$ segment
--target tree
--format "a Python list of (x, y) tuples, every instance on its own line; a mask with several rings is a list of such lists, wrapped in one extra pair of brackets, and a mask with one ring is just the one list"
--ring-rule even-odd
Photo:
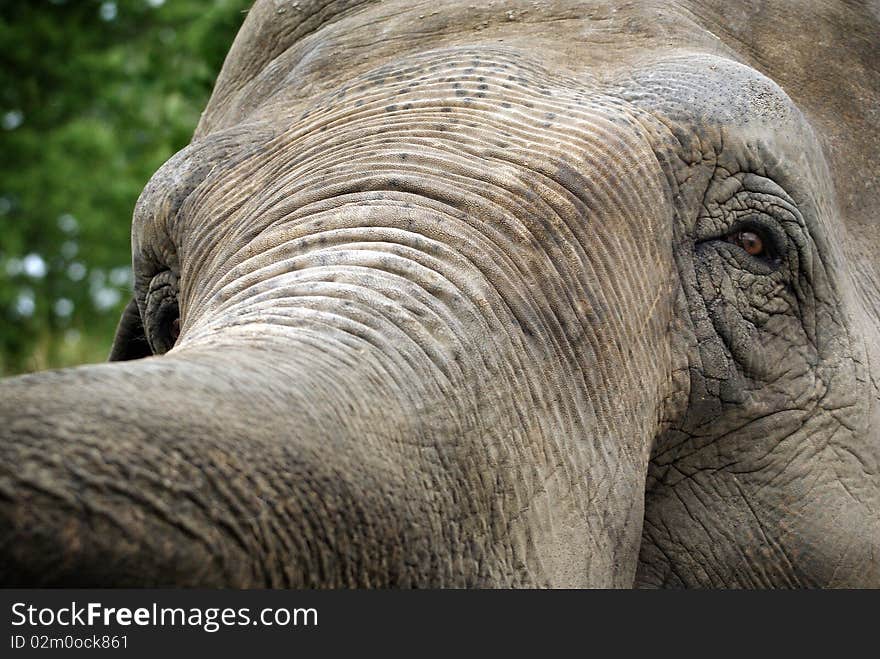
[(130, 218), (136, 199), (151, 174), (189, 140), (223, 60), (251, 0), (41, 0), (0, 2), (0, 149), (4, 155), (0, 164), (0, 372), (5, 374), (105, 359), (118, 315), (130, 295)]

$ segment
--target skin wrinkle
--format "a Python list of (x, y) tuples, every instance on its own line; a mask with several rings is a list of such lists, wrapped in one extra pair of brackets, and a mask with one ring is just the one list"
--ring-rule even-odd
[[(354, 330), (362, 327), (368, 330), (375, 329), (368, 325), (359, 323), (345, 316), (324, 312), (309, 314), (308, 322), (320, 325), (325, 324), (333, 329), (345, 331), (356, 337), (362, 337), (366, 332)], [(434, 355), (428, 352), (416, 341), (410, 339), (410, 345), (428, 359), (433, 362), (442, 375), (440, 386), (444, 389), (449, 389), (449, 377), (440, 360)], [(263, 314), (260, 315), (260, 321), (284, 324), (286, 317), (282, 312), (286, 309), (284, 304), (274, 304), (273, 309), (279, 311), (274, 317)], [(373, 342), (367, 342), (378, 347), (383, 343), (377, 337), (388, 336), (390, 332), (375, 331), (377, 339)], [(296, 306), (297, 310), (310, 308), (302, 304), (309, 298), (300, 297)], [(417, 364), (417, 360), (404, 357), (411, 369)], [(242, 315), (241, 320), (247, 323), (248, 315)], [(403, 385), (403, 379), (399, 384)], [(384, 328), (374, 328), (378, 330)], [(404, 350), (400, 351), (405, 354)]]
[[(41, 468), (109, 517), (36, 508), (37, 527), (24, 526), (29, 476), (10, 490), (1, 471), (0, 527), (17, 542), (0, 546), (0, 577), (8, 581), (39, 574), (46, 557), (66, 557), (49, 578), (58, 583), (260, 586), (733, 586), (879, 584), (878, 449), (877, 328), (851, 280), (875, 270), (848, 241), (874, 236), (841, 162), (873, 163), (871, 131), (841, 133), (824, 114), (822, 84), (796, 77), (805, 30), (775, 50), (742, 31), (741, 17), (712, 0), (695, 3), (511, 2), (507, 7), (321, 2), (260, 2), (245, 22), (190, 147), (162, 168), (140, 198), (132, 229), (137, 302), (148, 328), (162, 324), (144, 302), (154, 275), (168, 269), (179, 277), (180, 338), (164, 357), (36, 376), (1, 384), (0, 418), (24, 416), (20, 436), (29, 449), (54, 454), (89, 446), (93, 454), (68, 474), (63, 460)], [(763, 271), (723, 239), (733, 223), (752, 212), (779, 227), (790, 242), (786, 267)], [(784, 9), (762, 7), (757, 37), (810, 9), (783, 2)], [(26, 452), (0, 440), (0, 465), (33, 465)], [(839, 59), (857, 58), (870, 46), (836, 38)], [(114, 548), (110, 518), (125, 528), (126, 545)], [(118, 342), (143, 333), (127, 315)], [(863, 29), (846, 10), (840, 23), (854, 35)], [(114, 346), (114, 355), (137, 355), (135, 347)], [(837, 144), (846, 144), (851, 160), (840, 161)]]
[[(409, 324), (424, 330), (420, 335), (424, 338), (431, 335), (431, 326), (420, 327), (420, 319), (427, 316), (432, 319), (432, 327), (442, 326), (443, 320), (436, 314), (429, 316), (423, 310), (418, 313), (409, 315)], [(332, 286), (329, 292), (336, 292), (332, 295), (322, 295), (321, 297), (328, 299), (346, 299), (346, 292), (361, 291), (365, 294), (369, 294), (370, 289), (360, 286), (354, 286), (347, 284)], [(451, 351), (460, 353), (464, 346), (458, 340), (453, 333), (450, 332), (443, 337), (455, 343), (451, 347)], [(318, 276), (318, 282), (303, 282), (307, 285), (312, 284), (306, 288), (315, 292), (320, 292), (315, 286), (323, 284)], [(429, 351), (435, 351), (437, 347), (422, 343), (422, 349)], [(390, 297), (387, 293), (383, 293), (383, 297), (391, 302), (399, 302), (397, 298)], [(368, 308), (364, 303), (360, 306), (360, 310), (365, 312)], [(440, 369), (444, 370), (449, 367), (438, 363)], [(440, 345), (445, 345), (449, 341), (443, 340)], [(357, 276), (357, 272), (352, 270), (352, 276)], [(386, 320), (391, 320), (391, 316), (386, 316)], [(401, 284), (406, 282), (400, 277)], [(401, 322), (406, 324), (406, 320)], [(449, 318), (447, 314), (447, 323)]]
[[(410, 326), (415, 330), (424, 330), (413, 335), (407, 332), (413, 342), (425, 351), (426, 355), (436, 354), (432, 359), (445, 374), (449, 367), (444, 363), (438, 362), (438, 357), (435, 352), (436, 348), (423, 341), (419, 341), (418, 337), (424, 339), (430, 335), (430, 331), (420, 326), (417, 319), (426, 315), (422, 312), (400, 320), (401, 324)], [(347, 299), (346, 292), (350, 293), (358, 290), (369, 293), (370, 289), (362, 287), (350, 286), (340, 286), (336, 294), (314, 295), (308, 296), (315, 299), (332, 300), (339, 299), (343, 300)], [(364, 303), (354, 302), (362, 313), (370, 308)], [(451, 349), (460, 351), (463, 347), (459, 342)], [(390, 302), (396, 302), (395, 298), (385, 297)], [(439, 316), (434, 316), (433, 321), (440, 321)], [(456, 340), (453, 334), (449, 334), (450, 340)], [(391, 316), (385, 315), (385, 320), (391, 320)], [(448, 373), (444, 379), (449, 380)], [(311, 290), (319, 291), (312, 286)], [(282, 305), (277, 309), (284, 309)]]
[[(505, 258), (503, 255), (501, 258)], [(499, 253), (500, 255), (500, 252)]]
[[(505, 259), (509, 258), (502, 255), (504, 254), (499, 250), (497, 250), (500, 259)], [(446, 252), (451, 256), (455, 256), (455, 252), (451, 251)], [(475, 265), (476, 264), (472, 261), (467, 262), (471, 265)], [(511, 307), (510, 311), (513, 315), (515, 312)], [(441, 261), (437, 260), (436, 262), (438, 265), (442, 263)], [(456, 290), (461, 290), (460, 288), (456, 287)], [(279, 246), (279, 249), (283, 247), (284, 246)], [(512, 289), (514, 288), (511, 286), (509, 287)], [(460, 256), (455, 258), (461, 258)]]

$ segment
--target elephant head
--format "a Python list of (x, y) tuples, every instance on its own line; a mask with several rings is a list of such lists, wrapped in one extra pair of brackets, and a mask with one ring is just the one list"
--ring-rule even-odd
[(17, 377), (0, 384), (0, 578), (11, 584), (261, 586), (880, 586), (880, 272), (878, 260), (880, 58), (877, 9), (845, 2), (509, 2), (489, 7), (464, 3), (260, 0), (250, 12), (232, 48), (191, 144), (160, 168), (141, 194), (133, 219), (134, 298), (121, 319), (110, 363)]

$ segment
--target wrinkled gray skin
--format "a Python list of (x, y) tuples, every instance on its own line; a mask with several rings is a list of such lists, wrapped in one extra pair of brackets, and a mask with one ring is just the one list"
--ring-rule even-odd
[[(880, 233), (880, 64), (878, 3), (821, 1), (757, 2), (390, 2), (258, 1), (235, 42), (191, 145), (170, 160), (149, 182), (134, 213), (135, 304), (124, 314), (112, 358), (159, 356), (13, 378), (0, 386), (0, 578), (13, 584), (244, 586), (880, 586)], [(728, 238), (745, 229), (760, 236), (768, 249), (756, 256)], [(174, 349), (171, 325), (179, 307), (182, 331)]]

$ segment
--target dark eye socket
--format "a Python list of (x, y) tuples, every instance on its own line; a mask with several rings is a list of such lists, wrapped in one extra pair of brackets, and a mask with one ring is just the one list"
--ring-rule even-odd
[(152, 318), (148, 321), (151, 344), (156, 354), (163, 354), (172, 348), (179, 338), (180, 328), (179, 308), (176, 298), (166, 298), (155, 311)]
[(179, 309), (176, 301), (164, 308), (160, 322), (160, 332), (166, 346), (166, 351), (175, 345), (179, 337), (180, 331), (180, 324)]
[(163, 271), (153, 278), (146, 296), (145, 303), (144, 329), (153, 354), (163, 354), (172, 348), (177, 342), (180, 332), (180, 316), (178, 302), (178, 288), (177, 275), (169, 271)]

